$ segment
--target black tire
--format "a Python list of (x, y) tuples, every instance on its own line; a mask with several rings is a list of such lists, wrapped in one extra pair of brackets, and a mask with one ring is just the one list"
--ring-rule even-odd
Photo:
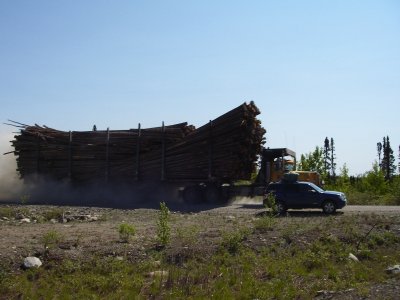
[(185, 203), (192, 204), (198, 204), (203, 202), (204, 201), (203, 192), (202, 188), (199, 186), (188, 186), (187, 188), (186, 186), (183, 192), (183, 199)]
[(278, 214), (281, 215), (285, 214), (287, 210), (287, 208), (285, 204), (281, 201), (277, 201), (276, 204), (276, 209)]
[(211, 184), (209, 185), (207, 185), (204, 191), (204, 201), (207, 203), (214, 204), (218, 204), (222, 202), (223, 202), (222, 199), (221, 187), (220, 189), (217, 185)]
[(334, 214), (336, 211), (336, 207), (333, 201), (329, 200), (328, 200), (324, 202), (322, 206), (322, 209), (325, 214)]

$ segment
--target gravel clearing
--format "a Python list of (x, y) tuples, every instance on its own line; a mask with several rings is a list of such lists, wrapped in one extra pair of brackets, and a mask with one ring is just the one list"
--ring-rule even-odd
[[(11, 267), (12, 272), (21, 272), (21, 265), (26, 257), (43, 257), (44, 247), (43, 237), (49, 232), (58, 232), (62, 238), (50, 252), (51, 256), (76, 260), (84, 260), (94, 255), (127, 259), (132, 262), (148, 258), (148, 250), (154, 247), (158, 209), (151, 208), (121, 209), (93, 207), (37, 205), (9, 205), (1, 204), (0, 209), (0, 262)], [(168, 249), (172, 262), (182, 255), (182, 251), (186, 246), (179, 242), (195, 233), (198, 237), (195, 242), (197, 246), (193, 251), (204, 254), (212, 253), (220, 242), (222, 233), (241, 227), (251, 228), (255, 220), (264, 214), (266, 210), (258, 201), (248, 201), (242, 199), (227, 206), (216, 207), (208, 205), (190, 206), (170, 205), (172, 232), (175, 237), (179, 235), (182, 239)], [(376, 221), (387, 220), (391, 231), (400, 236), (400, 206), (347, 206), (332, 217), (337, 220), (347, 222), (354, 216), (365, 223), (357, 225), (366, 233)], [(287, 224), (299, 226), (297, 242), (306, 245), (315, 238), (315, 232), (308, 232), (306, 228), (311, 224), (319, 224), (331, 217), (323, 214), (321, 209), (289, 210), (286, 218), (280, 218), (280, 226)], [(398, 299), (399, 285), (399, 276), (388, 282), (374, 286), (363, 299)], [(266, 247), (279, 238), (279, 231), (255, 234), (246, 243), (251, 248)], [(119, 241), (118, 227), (122, 223), (134, 224), (137, 231), (133, 242), (127, 246)], [(349, 290), (339, 293), (332, 291), (322, 291), (317, 295), (317, 299), (359, 299), (355, 290)], [(334, 234), (339, 233), (338, 229), (332, 229)]]

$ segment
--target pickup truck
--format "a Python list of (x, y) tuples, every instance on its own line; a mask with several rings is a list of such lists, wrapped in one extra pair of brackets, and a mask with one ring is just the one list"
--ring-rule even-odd
[[(271, 193), (275, 198), (275, 203), (278, 213), (282, 214), (288, 210), (286, 209), (320, 208), (327, 214), (331, 214), (335, 213), (337, 209), (343, 208), (347, 203), (346, 197), (344, 193), (335, 191), (326, 191), (314, 184), (309, 182), (295, 181), (297, 182), (288, 182), (282, 181), (269, 184), (266, 189), (266, 195)], [(264, 200), (264, 204), (268, 203), (266, 197)]]

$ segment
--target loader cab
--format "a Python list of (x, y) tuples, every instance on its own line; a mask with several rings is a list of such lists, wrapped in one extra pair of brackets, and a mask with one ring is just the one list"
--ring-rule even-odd
[(268, 148), (263, 150), (262, 157), (262, 162), (265, 166), (265, 177), (266, 183), (280, 181), (284, 174), (295, 170), (296, 162), (296, 156), (295, 152), (287, 148), (278, 148), (272, 149)]
[(282, 178), (284, 174), (295, 170), (296, 162), (296, 153), (288, 148), (264, 148), (261, 154), (261, 163), (258, 175), (256, 181), (257, 184), (261, 185), (265, 185), (271, 182), (277, 182)]
[(283, 171), (284, 173), (294, 171), (295, 169), (295, 160), (293, 157), (289, 156), (284, 156), (286, 157), (279, 157), (274, 159), (273, 162), (273, 168), (275, 172), (278, 172)]
[(322, 187), (322, 183), (320, 173), (313, 171), (296, 171), (296, 153), (288, 148), (275, 148), (273, 149), (267, 148), (263, 149), (261, 157), (261, 164), (259, 172), (256, 181), (256, 185), (266, 185), (271, 182), (279, 182), (283, 178), (285, 173), (296, 173), (299, 181), (305, 181), (314, 183), (318, 186)]

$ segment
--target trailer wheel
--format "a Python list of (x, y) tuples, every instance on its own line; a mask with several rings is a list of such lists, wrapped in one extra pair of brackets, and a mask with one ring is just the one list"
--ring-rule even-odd
[(191, 186), (185, 187), (184, 191), (183, 192), (183, 198), (185, 203), (192, 204), (198, 204), (203, 202), (203, 190), (200, 186), (196, 185), (197, 186)]
[(221, 188), (216, 185), (212, 184), (211, 185), (207, 185), (204, 192), (204, 198), (205, 202), (212, 204), (217, 204), (222, 202), (222, 197)]

